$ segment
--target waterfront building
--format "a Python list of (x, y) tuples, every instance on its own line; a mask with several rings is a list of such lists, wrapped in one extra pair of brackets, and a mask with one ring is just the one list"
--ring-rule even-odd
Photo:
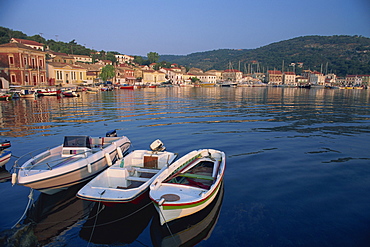
[(47, 84), (46, 66), (45, 59), (45, 52), (39, 49), (35, 49), (29, 46), (17, 42), (13, 42), (0, 45), (0, 70), (2, 71), (3, 77), (13, 85), (30, 86), (46, 86)]
[(135, 70), (128, 67), (123, 67), (117, 66), (116, 69), (115, 73), (116, 73), (115, 79), (115, 83), (122, 84), (129, 84), (134, 85), (136, 81), (135, 72)]
[(216, 80), (216, 83), (222, 81), (223, 78), (222, 77), (223, 71), (219, 70), (210, 70), (205, 72), (208, 74), (213, 75), (214, 75)]
[(50, 85), (61, 86), (63, 87), (74, 86), (81, 84), (87, 81), (87, 70), (81, 66), (55, 62), (49, 62), (51, 63), (47, 63), (48, 80)]
[(161, 84), (161, 83), (166, 81), (166, 77), (165, 79), (166, 74), (160, 71), (150, 70), (143, 70), (142, 73), (143, 74), (142, 78), (143, 80), (141, 81), (145, 84), (157, 84), (157, 85)]
[(346, 78), (346, 85), (362, 85), (362, 77), (357, 75), (347, 75)]
[(325, 85), (326, 85), (330, 86), (335, 84), (336, 82), (336, 78), (337, 78), (335, 74), (327, 74), (325, 78)]
[(308, 84), (309, 81), (307, 77), (301, 76), (297, 76), (296, 79), (296, 84), (299, 85), (304, 85)]
[(184, 80), (183, 77), (184, 77), (183, 73), (182, 73), (180, 68), (175, 67), (171, 69), (167, 68), (161, 68), (160, 71), (166, 74), (166, 78), (173, 84), (182, 84)]
[(269, 84), (278, 85), (282, 84), (283, 82), (283, 75), (281, 71), (277, 70), (268, 70), (267, 76), (267, 80)]
[(309, 83), (316, 85), (325, 85), (325, 75), (324, 75), (321, 73), (317, 71), (314, 71), (310, 73), (308, 79), (309, 77)]
[(234, 69), (226, 69), (222, 74), (222, 79), (225, 81), (234, 81), (238, 82), (241, 81), (242, 77), (243, 77), (243, 73), (241, 71)]
[(362, 79), (362, 84), (366, 86), (369, 86), (370, 84), (370, 75), (359, 75)]
[(283, 77), (283, 84), (290, 85), (295, 85), (296, 83), (296, 74), (293, 72), (284, 72)]

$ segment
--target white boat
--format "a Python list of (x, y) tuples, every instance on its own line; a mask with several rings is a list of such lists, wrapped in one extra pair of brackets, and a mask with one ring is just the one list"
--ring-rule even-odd
[(21, 98), (26, 98), (33, 99), (37, 96), (36, 95), (35, 91), (28, 89), (23, 89), (25, 90), (21, 90), (20, 97)]
[(0, 167), (4, 166), (10, 159), (12, 154), (10, 150), (7, 149), (10, 147), (11, 147), (10, 141), (3, 141), (1, 142), (0, 143)]
[(15, 161), (12, 180), (13, 186), (15, 183), (35, 189), (47, 194), (53, 194), (74, 185), (88, 180), (92, 178), (124, 155), (131, 145), (130, 140), (125, 136), (117, 137), (115, 130), (107, 133), (106, 137), (72, 136), (65, 136), (63, 145), (52, 148), (34, 156), (30, 153), (22, 156)]
[(96, 177), (88, 183), (77, 193), (77, 197), (85, 200), (94, 201), (99, 201), (107, 205), (118, 203), (123, 203), (132, 202), (137, 203), (143, 198), (153, 180), (174, 161), (177, 156), (175, 153), (164, 151), (163, 143), (159, 140), (155, 140), (150, 146), (152, 150), (136, 150), (130, 153), (122, 159), (119, 160), (114, 164)]
[(211, 149), (202, 149), (193, 151), (184, 156), (175, 162), (165, 170), (155, 179), (151, 185), (149, 194), (151, 199), (154, 203), (159, 214), (161, 224), (193, 214), (201, 210), (211, 203), (220, 189), (225, 170), (225, 153), (223, 152)]

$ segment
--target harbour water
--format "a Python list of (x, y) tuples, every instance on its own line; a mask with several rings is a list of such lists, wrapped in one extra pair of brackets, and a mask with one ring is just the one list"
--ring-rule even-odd
[[(11, 140), (11, 149), (14, 156), (1, 173), (6, 175), (16, 158), (30, 151), (60, 145), (65, 135), (81, 134), (95, 136), (104, 135), (106, 131), (116, 129), (118, 134), (128, 136), (133, 144), (133, 149), (147, 149), (153, 140), (161, 139), (169, 151), (177, 152), (181, 156), (195, 149), (212, 148), (225, 151), (227, 158), (223, 192), (206, 211), (176, 225), (171, 226), (172, 237), (165, 228), (159, 228), (157, 214), (152, 204), (148, 200), (139, 205), (123, 205), (117, 208), (111, 208), (77, 199), (75, 195), (78, 186), (49, 197), (34, 190), (30, 208), (20, 226), (32, 221), (33, 235), (29, 233), (31, 241), (36, 239), (42, 246), (89, 246), (100, 245), (155, 246), (162, 245), (172, 246), (181, 242), (189, 245), (212, 246), (370, 246), (370, 90), (309, 89), (264, 87), (260, 88), (165, 88), (130, 90), (119, 90), (94, 94), (83, 94), (78, 98), (66, 98), (48, 97), (0, 102), (0, 138)], [(11, 228), (20, 219), (29, 201), (30, 189), (20, 186), (12, 186), (10, 180), (2, 179), (0, 185), (0, 235), (11, 237)]]

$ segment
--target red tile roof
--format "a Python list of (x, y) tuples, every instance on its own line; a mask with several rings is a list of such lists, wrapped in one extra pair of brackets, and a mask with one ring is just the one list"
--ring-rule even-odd
[(282, 72), (277, 70), (268, 70), (268, 74), (282, 74)]
[(23, 39), (13, 38), (12, 39), (19, 43), (21, 43), (27, 45), (42, 46), (43, 46), (43, 44), (35, 41), (27, 40)]

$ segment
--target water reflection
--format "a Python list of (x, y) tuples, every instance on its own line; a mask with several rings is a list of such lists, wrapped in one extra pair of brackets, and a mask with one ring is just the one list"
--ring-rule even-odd
[[(141, 121), (143, 126), (161, 126), (177, 124), (216, 123), (238, 123), (259, 121), (272, 122), (286, 122), (285, 128), (299, 129), (305, 126), (312, 126), (316, 123), (330, 123), (338, 120), (342, 122), (368, 120), (369, 96), (368, 90), (339, 90), (317, 89), (312, 90), (292, 88), (277, 88), (266, 87), (262, 88), (184, 88), (144, 89), (132, 91), (120, 90), (90, 94), (82, 94), (82, 97), (73, 98), (44, 97), (31, 100), (20, 99), (7, 102), (0, 102), (0, 128), (2, 135), (13, 136), (22, 136), (49, 131), (64, 124), (81, 124), (111, 121), (126, 122)], [(360, 107), (340, 109), (344, 106), (357, 105), (360, 101), (364, 108)]]
[(5, 167), (0, 167), (0, 183), (2, 183), (7, 182), (11, 180), (11, 174), (7, 171)]
[(224, 190), (223, 185), (218, 194), (215, 198), (213, 202), (204, 209), (192, 215), (170, 222), (165, 225), (161, 226), (158, 213), (155, 216), (150, 227), (153, 246), (193, 246), (202, 241), (206, 240), (210, 237), (219, 217), (223, 199)]
[(148, 196), (138, 204), (129, 203), (117, 204), (112, 207), (106, 207), (99, 203), (95, 203), (94, 207), (90, 214), (88, 219), (81, 228), (79, 235), (82, 239), (95, 244), (128, 244), (134, 242), (143, 230), (145, 229), (155, 212), (155, 209)]
[(53, 237), (57, 236), (63, 231), (70, 227), (80, 220), (87, 216), (93, 206), (92, 202), (81, 200), (75, 197), (75, 195), (79, 189), (84, 185), (77, 185), (53, 195), (49, 195), (41, 193), (36, 201), (28, 211), (27, 213), (27, 217), (24, 221), (24, 224), (31, 223), (33, 234), (37, 237), (38, 244), (43, 245), (53, 241)]

